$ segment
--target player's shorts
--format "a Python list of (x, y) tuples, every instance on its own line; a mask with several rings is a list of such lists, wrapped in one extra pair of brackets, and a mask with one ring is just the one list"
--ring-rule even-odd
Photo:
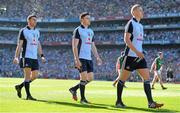
[(162, 74), (160, 70), (155, 70), (157, 71), (154, 71), (155, 76), (159, 76), (157, 77), (161, 78), (161, 74)]
[(87, 73), (93, 72), (93, 64), (92, 60), (80, 59), (79, 59), (82, 65), (80, 70), (79, 68), (79, 72), (81, 73), (85, 71), (87, 71)]
[(22, 68), (31, 68), (31, 71), (38, 70), (39, 70), (39, 64), (37, 59), (23, 58), (20, 59), (20, 65), (19, 63), (21, 69)]
[(128, 71), (133, 71), (137, 69), (143, 69), (147, 68), (147, 63), (145, 59), (144, 58), (142, 59), (138, 58), (138, 57), (124, 56), (123, 60), (122, 69), (124, 69)]

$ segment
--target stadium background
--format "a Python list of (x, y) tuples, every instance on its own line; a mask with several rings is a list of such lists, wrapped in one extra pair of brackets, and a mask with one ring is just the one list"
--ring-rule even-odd
[[(82, 12), (86, 11), (90, 13), (93, 21), (91, 26), (95, 32), (95, 41), (98, 46), (98, 50), (103, 61), (103, 66), (97, 66), (94, 62), (95, 68), (95, 79), (102, 80), (114, 80), (117, 75), (115, 73), (115, 62), (120, 53), (124, 48), (123, 34), (125, 25), (130, 17), (130, 8), (133, 4), (138, 3), (142, 5), (145, 13), (144, 19), (142, 21), (145, 33), (144, 40), (144, 47), (147, 52), (146, 57), (149, 68), (158, 51), (164, 52), (165, 63), (165, 67), (163, 71), (163, 80), (166, 80), (166, 72), (167, 66), (172, 66), (175, 78), (176, 81), (180, 81), (180, 6), (180, 0), (155, 0), (151, 1), (143, 0), (131, 0), (127, 2), (126, 0), (72, 0), (19, 0), (0, 0), (0, 71), (0, 77), (23, 77), (22, 70), (17, 66), (12, 64), (13, 59), (17, 42), (18, 31), (26, 25), (26, 17), (30, 14), (35, 13), (38, 17), (38, 24), (37, 28), (40, 29), (41, 35), (41, 42), (43, 45), (43, 50), (48, 62), (44, 65), (40, 65), (40, 77), (43, 78), (78, 79), (79, 75), (77, 70), (73, 68), (74, 64), (73, 60), (73, 56), (71, 48), (72, 31), (80, 24), (79, 22), (78, 15)], [(130, 78), (131, 81), (141, 81), (140, 77), (137, 76), (135, 71)]]

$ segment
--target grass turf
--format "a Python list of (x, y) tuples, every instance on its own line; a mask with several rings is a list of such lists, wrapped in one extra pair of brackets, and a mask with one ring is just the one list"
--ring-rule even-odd
[[(14, 78), (0, 78), (0, 112), (11, 112), (23, 113), (27, 112), (32, 113), (61, 113), (65, 112), (72, 113), (109, 113), (124, 112), (139, 112), (137, 113), (146, 112), (169, 112), (171, 113), (176, 112), (180, 112), (180, 84), (165, 84), (165, 86), (169, 88), (166, 90), (162, 90), (158, 82), (155, 86), (156, 89), (152, 91), (153, 95), (155, 101), (160, 102), (166, 104), (162, 108), (158, 109), (147, 109), (147, 102), (143, 88), (142, 83), (135, 83), (127, 82), (126, 85), (129, 88), (124, 88), (123, 95), (123, 101), (128, 107), (123, 109), (121, 108), (115, 108), (114, 106), (116, 98), (116, 88), (112, 87), (112, 82), (102, 81), (94, 81), (87, 85), (86, 90), (86, 97), (92, 104), (87, 105), (83, 105), (78, 101), (76, 102), (72, 100), (71, 95), (68, 90), (72, 86), (80, 82), (76, 80), (65, 80), (43, 79), (38, 79), (31, 83), (31, 92), (34, 97), (38, 99), (38, 101), (30, 101), (25, 100), (25, 92), (24, 87), (22, 91), (23, 96), (22, 99), (19, 99), (16, 94), (14, 87), (17, 84), (21, 83), (24, 79)], [(78, 91), (78, 98), (79, 96), (79, 89)]]

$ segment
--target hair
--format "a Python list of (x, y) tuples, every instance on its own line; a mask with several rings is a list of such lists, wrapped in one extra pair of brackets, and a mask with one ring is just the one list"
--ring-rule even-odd
[(163, 54), (162, 52), (158, 52), (158, 54), (159, 56)]
[(37, 16), (33, 14), (32, 14), (27, 17), (27, 21), (28, 21), (33, 17), (37, 18)]
[(80, 14), (79, 18), (80, 20), (84, 18), (85, 16), (90, 15), (88, 12), (84, 12)]
[(132, 6), (131, 11), (132, 16), (135, 9), (136, 11), (136, 9), (142, 7), (138, 4), (136, 4)]
[(122, 56), (125, 54), (123, 50), (121, 53), (121, 57)]

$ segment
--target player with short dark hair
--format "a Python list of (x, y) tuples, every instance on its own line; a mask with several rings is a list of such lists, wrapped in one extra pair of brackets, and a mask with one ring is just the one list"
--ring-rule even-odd
[[(17, 49), (16, 47), (15, 57), (13, 61), (14, 64), (19, 64), (20, 66), (21, 69), (22, 67), (24, 74), (24, 81), (20, 84), (15, 86), (15, 88), (17, 92), (18, 97), (21, 98), (22, 94), (21, 95), (21, 90), (24, 85), (27, 96), (26, 100), (37, 100), (31, 96), (30, 89), (30, 83), (37, 78), (38, 74), (39, 66), (38, 62), (38, 58), (37, 53), (38, 55), (38, 52), (41, 57), (42, 62), (45, 63), (45, 58), (43, 54), (41, 45), (39, 41), (40, 35), (40, 34), (39, 30), (35, 28), (37, 24), (37, 19), (36, 15), (29, 15), (27, 18), (28, 25), (20, 30), (18, 38)], [(20, 63), (19, 60), (19, 54), (20, 56)]]
[(97, 61), (98, 65), (101, 65), (102, 63), (97, 51), (94, 40), (94, 33), (92, 29), (90, 27), (89, 29), (90, 23), (90, 14), (86, 12), (85, 12), (81, 14), (80, 15), (80, 19), (81, 25), (76, 28), (73, 33), (72, 42), (72, 47), (74, 58), (75, 63), (75, 67), (79, 70), (80, 76), (80, 83), (79, 83), (68, 90), (72, 93), (73, 99), (77, 101), (77, 97), (76, 93), (78, 88), (80, 88), (81, 101), (80, 102), (84, 104), (89, 103), (85, 97), (85, 87), (89, 82), (93, 80), (94, 76), (93, 70), (93, 64), (91, 54), (92, 51)]

